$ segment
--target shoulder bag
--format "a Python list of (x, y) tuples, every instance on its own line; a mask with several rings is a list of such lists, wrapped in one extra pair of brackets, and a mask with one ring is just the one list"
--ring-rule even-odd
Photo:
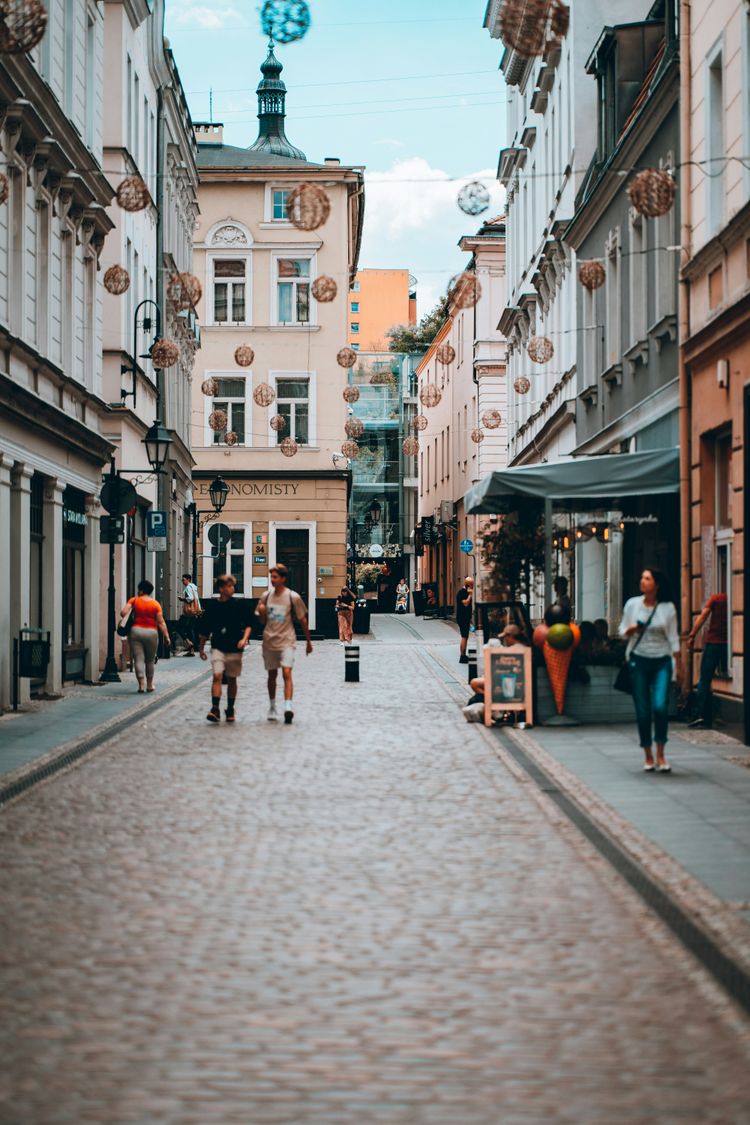
[(116, 628), (117, 634), (121, 637), (128, 637), (134, 622), (135, 614), (135, 598), (130, 603), (130, 611), (126, 617), (120, 621)]
[(184, 601), (183, 615), (193, 617), (197, 617), (201, 615), (203, 611), (198, 597), (197, 588), (191, 601)]
[(633, 695), (632, 679), (630, 667), (630, 659), (634, 654), (646, 630), (650, 625), (659, 604), (658, 601), (652, 611), (647, 622), (635, 643), (625, 662), (619, 670), (613, 684), (614, 689), (623, 693)]

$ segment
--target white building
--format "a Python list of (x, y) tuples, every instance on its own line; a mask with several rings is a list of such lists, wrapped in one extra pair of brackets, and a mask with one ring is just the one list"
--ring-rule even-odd
[[(498, 178), (507, 190), (507, 233), (508, 297), (499, 324), (508, 341), (509, 459), (512, 465), (567, 458), (575, 448), (576, 370), (576, 262), (560, 239), (574, 212), (574, 200), (596, 146), (596, 89), (583, 67), (604, 25), (629, 19), (633, 6), (624, 0), (578, 0), (570, 9), (570, 29), (559, 45), (550, 47), (541, 58), (525, 59), (507, 45), (500, 62), (507, 89), (507, 146), (500, 153)], [(555, 352), (545, 364), (533, 363), (525, 348), (533, 335), (550, 339)], [(500, 19), (502, 0), (489, 0), (484, 23), (493, 38), (501, 38)], [(532, 387), (523, 395), (514, 390), (519, 377), (529, 378)]]

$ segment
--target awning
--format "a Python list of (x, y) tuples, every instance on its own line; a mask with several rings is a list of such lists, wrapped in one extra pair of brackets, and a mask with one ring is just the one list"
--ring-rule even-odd
[(512, 510), (518, 505), (513, 501), (521, 497), (550, 501), (571, 511), (589, 510), (593, 507), (616, 508), (620, 499), (635, 496), (677, 493), (679, 489), (679, 450), (677, 448), (615, 455), (585, 456), (568, 461), (505, 469), (490, 474), (467, 492), (463, 498), (466, 514), (501, 514)]

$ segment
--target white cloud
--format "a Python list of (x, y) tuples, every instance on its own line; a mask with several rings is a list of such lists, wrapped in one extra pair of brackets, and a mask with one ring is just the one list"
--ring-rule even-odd
[(234, 21), (241, 20), (241, 15), (237, 10), (231, 7), (196, 5), (187, 3), (180, 6), (173, 17), (176, 25), (183, 27), (195, 27), (203, 29), (219, 29)]

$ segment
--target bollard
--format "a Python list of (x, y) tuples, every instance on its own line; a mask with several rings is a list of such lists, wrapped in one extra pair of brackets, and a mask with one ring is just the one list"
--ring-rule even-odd
[(359, 663), (360, 645), (348, 644), (344, 646), (345, 664), (345, 682), (350, 682), (355, 683), (359, 682)]
[(476, 636), (472, 634), (469, 639), (467, 647), (468, 668), (467, 669), (467, 682), (471, 682), (472, 679), (477, 678), (478, 674), (477, 651)]

